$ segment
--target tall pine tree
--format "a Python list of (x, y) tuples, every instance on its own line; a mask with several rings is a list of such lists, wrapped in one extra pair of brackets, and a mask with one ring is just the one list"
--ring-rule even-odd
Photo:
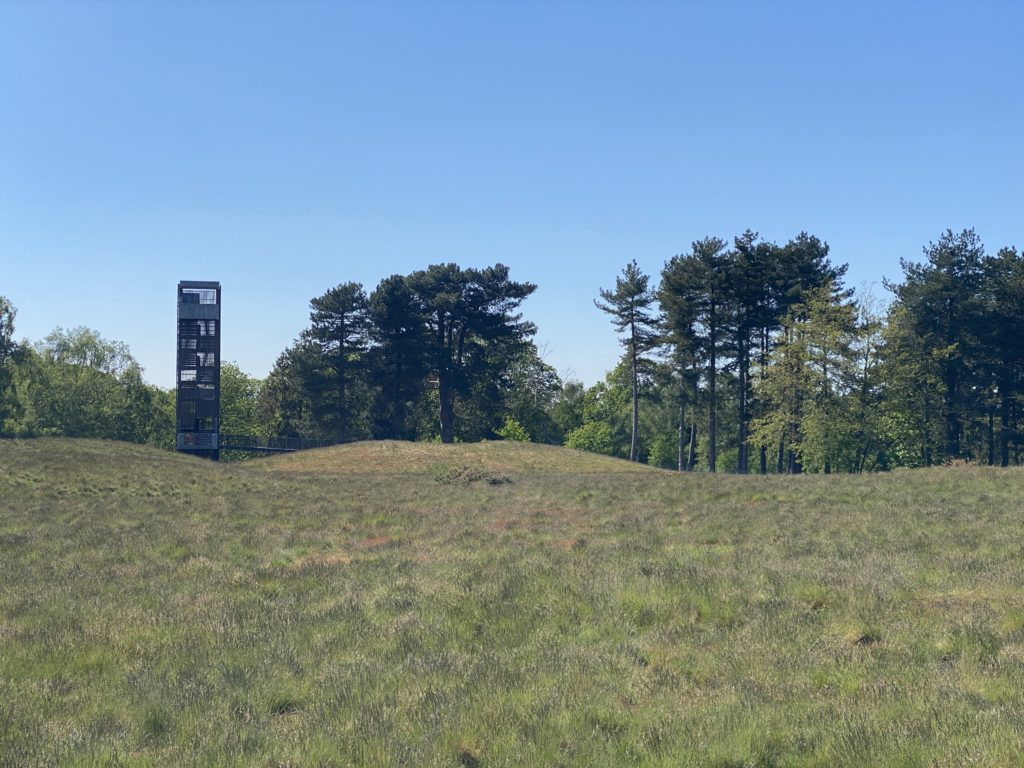
[(600, 289), (601, 301), (594, 301), (597, 307), (611, 316), (615, 331), (626, 334), (620, 341), (627, 349), (631, 368), (632, 406), (630, 461), (637, 461), (639, 452), (639, 381), (642, 356), (652, 348), (657, 340), (656, 320), (650, 309), (655, 297), (649, 286), (649, 276), (643, 273), (634, 260), (624, 268), (621, 277), (617, 277), (614, 291)]
[(319, 345), (324, 362), (334, 381), (335, 397), (334, 409), (336, 434), (339, 442), (345, 441), (349, 436), (352, 417), (349, 399), (349, 389), (353, 378), (362, 373), (365, 355), (369, 341), (369, 327), (368, 300), (361, 284), (353, 282), (339, 284), (322, 295), (311, 300), (310, 327), (306, 332), (306, 337)]

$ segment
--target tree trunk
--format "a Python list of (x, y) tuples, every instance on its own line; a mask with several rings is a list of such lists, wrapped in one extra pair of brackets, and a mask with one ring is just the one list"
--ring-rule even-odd
[[(768, 345), (768, 328), (762, 328), (760, 334), (760, 374), (762, 387), (766, 380), (767, 353)], [(767, 474), (767, 447), (762, 444), (759, 448), (759, 472), (762, 476)]]
[(677, 443), (677, 467), (678, 471), (682, 472), (686, 470), (686, 456), (685, 451), (686, 447), (685, 422), (685, 398), (681, 390), (679, 406), (679, 413)]
[(697, 439), (697, 427), (696, 422), (692, 422), (690, 427), (689, 446), (687, 466), (688, 471), (693, 471), (696, 465)]
[(956, 407), (956, 396), (957, 384), (955, 372), (948, 372), (946, 378), (945, 411), (946, 433), (946, 450), (947, 458), (954, 459), (960, 457), (960, 428), (958, 415)]
[(717, 400), (717, 383), (716, 379), (717, 371), (717, 331), (715, 314), (717, 309), (713, 302), (711, 306), (709, 329), (709, 367), (708, 372), (709, 390), (708, 461), (708, 468), (711, 473), (716, 472), (716, 422)]
[(781, 435), (779, 440), (776, 458), (776, 473), (782, 475), (785, 470), (785, 436)]
[(347, 417), (346, 396), (346, 373), (345, 366), (346, 360), (344, 344), (339, 341), (338, 378), (338, 390), (339, 396), (338, 413), (339, 417), (338, 432), (338, 439), (339, 443), (345, 442), (346, 434)]
[(1000, 435), (999, 439), (1000, 447), (1000, 467), (1007, 467), (1009, 464), (1009, 447), (1011, 428), (1010, 422), (1012, 397), (1008, 388), (1000, 387)]
[(993, 466), (995, 463), (995, 447), (994, 424), (994, 406), (989, 404), (987, 430), (988, 466)]
[(395, 369), (395, 375), (393, 383), (393, 392), (392, 397), (393, 407), (390, 432), (394, 438), (406, 438), (405, 424), (406, 420), (406, 403), (403, 394), (402, 382), (403, 376), (403, 368), (399, 362)]
[(638, 411), (638, 382), (637, 355), (635, 331), (634, 328), (631, 344), (632, 393), (632, 422), (630, 456), (630, 461), (636, 462), (638, 458), (638, 442), (639, 434)]
[(441, 443), (450, 444), (454, 442), (454, 408), (455, 392), (446, 375), (439, 375), (439, 397), (440, 405), (439, 410), (440, 432)]
[[(737, 456), (737, 474), (744, 474), (748, 473), (748, 425), (747, 420), (749, 364), (748, 357), (746, 350), (742, 349), (739, 354), (739, 437), (739, 442)], [(740, 343), (745, 346), (747, 342), (741, 338)]]
[(797, 475), (802, 473), (802, 465), (797, 456), (796, 452), (792, 448), (789, 452), (789, 473), (793, 475)]
[(930, 425), (930, 412), (928, 397), (926, 392), (924, 399), (923, 408), (923, 430), (922, 437), (923, 441), (922, 450), (922, 456), (925, 466), (932, 466), (931, 434)]

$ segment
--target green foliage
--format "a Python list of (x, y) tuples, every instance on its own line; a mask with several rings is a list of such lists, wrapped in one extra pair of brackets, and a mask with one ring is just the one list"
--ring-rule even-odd
[(765, 404), (766, 414), (752, 424), (752, 439), (756, 445), (771, 449), (782, 443), (792, 452), (791, 464), (812, 471), (855, 471), (858, 466), (856, 436), (862, 426), (851, 395), (856, 371), (855, 347), (857, 342), (856, 306), (842, 300), (833, 285), (825, 285), (807, 293), (805, 301), (794, 305), (782, 324), (781, 338), (769, 356), (767, 369), (759, 393)]
[(618, 332), (626, 334), (619, 340), (627, 349), (630, 372), (632, 414), (629, 460), (638, 461), (640, 447), (639, 406), (641, 370), (645, 363), (642, 356), (653, 348), (658, 341), (657, 322), (650, 309), (655, 299), (655, 294), (649, 287), (649, 276), (641, 271), (634, 259), (623, 269), (622, 276), (616, 278), (615, 291), (600, 289), (601, 301), (595, 301), (595, 305), (602, 311), (611, 315), (613, 325)]
[[(925, 262), (903, 261), (904, 283), (890, 285), (896, 301), (882, 314), (841, 285), (845, 267), (830, 264), (828, 244), (804, 232), (779, 247), (748, 230), (731, 240), (707, 237), (665, 263), (657, 290), (633, 260), (597, 302), (621, 334), (626, 354), (613, 371), (591, 388), (560, 378), (531, 340), (536, 328), (517, 311), (536, 286), (512, 281), (503, 264), (477, 270), (444, 263), (382, 280), (368, 298), (359, 283), (342, 283), (311, 301), (310, 326), (281, 354), (264, 382), (248, 377), (229, 362), (222, 367), (222, 430), (226, 433), (353, 440), (380, 438), (471, 442), (520, 436), (679, 469), (734, 467), (736, 472), (856, 472), (957, 461), (1020, 464), (1024, 453), (1024, 256), (1010, 246), (989, 257), (973, 230), (946, 233), (925, 248)], [(13, 342), (15, 308), (0, 296), (0, 434), (98, 436), (172, 446), (174, 395), (147, 384), (125, 345), (87, 329), (59, 330), (35, 344)]]
[[(749, 229), (734, 239), (729, 251), (725, 240), (713, 237), (693, 242), (690, 253), (673, 257), (664, 266), (658, 297), (663, 313), (664, 342), (671, 369), (667, 385), (676, 391), (671, 398), (685, 414), (686, 403), (702, 401), (706, 409), (706, 459), (709, 470), (716, 471), (720, 457), (742, 474), (750, 471), (749, 443), (751, 418), (772, 418), (758, 396), (764, 382), (754, 380), (767, 369), (767, 357), (779, 339), (782, 319), (821, 286), (833, 286), (840, 294), (839, 281), (847, 268), (830, 265), (828, 245), (804, 232), (781, 247), (761, 240), (758, 234)], [(723, 415), (736, 424), (735, 431), (723, 437), (718, 430)], [(758, 461), (761, 470), (766, 470), (766, 449)], [(691, 416), (691, 427), (699, 420)]]
[[(264, 382), (246, 374), (234, 362), (221, 362), (220, 369), (221, 403), (220, 424), (221, 435), (242, 435), (254, 437), (270, 437), (270, 429), (262, 407)], [(247, 453), (231, 451), (221, 453), (221, 460), (238, 460), (252, 457)]]
[(261, 410), (263, 418), (273, 436), (325, 438), (330, 438), (329, 424), (325, 424), (322, 418), (324, 408), (318, 405), (327, 387), (327, 379), (320, 366), (320, 348), (308, 339), (300, 339), (279, 355), (261, 390)]
[(14, 320), (16, 316), (16, 309), (6, 297), (0, 295), (0, 435), (5, 434), (5, 423), (14, 406), (13, 395), (11, 388), (18, 347), (14, 339)]
[(584, 402), (586, 389), (580, 380), (570, 379), (563, 383), (551, 402), (550, 411), (551, 418), (558, 432), (564, 436), (573, 430), (583, 425), (584, 415)]
[(555, 405), (562, 393), (562, 382), (554, 368), (543, 361), (535, 344), (527, 341), (511, 361), (501, 395), (502, 402), (510, 417), (522, 425), (534, 441), (552, 444), (561, 444), (565, 433), (554, 416)]
[(10, 361), (17, 347), (14, 337), (14, 321), (17, 311), (11, 302), (5, 296), (0, 296), (0, 366)]
[(624, 358), (617, 368), (608, 374), (605, 380), (583, 391), (576, 408), (580, 414), (580, 425), (566, 433), (565, 446), (628, 459), (631, 439), (630, 423), (631, 397), (628, 363)]
[(678, 465), (678, 452), (676, 440), (671, 436), (664, 433), (658, 433), (652, 439), (646, 462), (652, 466), (668, 469), (675, 469)]
[(691, 253), (672, 257), (662, 270), (662, 283), (659, 296), (669, 334), (667, 339), (674, 348), (681, 386), (688, 380), (695, 380), (698, 369), (703, 375), (707, 391), (708, 452), (707, 458), (710, 471), (717, 471), (718, 436), (717, 432), (719, 401), (718, 383), (720, 358), (723, 348), (728, 310), (728, 289), (726, 277), (726, 242), (720, 238), (710, 237), (692, 243)]
[(949, 459), (961, 458), (965, 424), (971, 412), (978, 408), (977, 367), (979, 334), (983, 319), (982, 287), (984, 280), (984, 248), (973, 229), (956, 234), (948, 229), (936, 243), (931, 243), (923, 250), (927, 261), (920, 264), (903, 259), (904, 282), (893, 287), (897, 303), (905, 313), (907, 328), (915, 345), (933, 361), (941, 388), (941, 406), (944, 436), (942, 455)]
[(371, 325), (370, 331), (374, 344), (369, 353), (370, 378), (375, 390), (373, 409), (373, 435), (377, 438), (415, 439), (419, 433), (416, 416), (417, 406), (422, 404), (429, 368), (427, 356), (428, 342), (425, 322), (415, 301), (408, 282), (403, 276), (394, 275), (381, 281), (369, 298), (369, 306)]
[(532, 439), (527, 431), (520, 423), (509, 415), (501, 427), (496, 432), (502, 439), (517, 442), (528, 442)]
[(458, 397), (466, 398), (472, 391), (477, 402), (497, 399), (498, 378), (505, 374), (517, 350), (536, 330), (534, 324), (524, 321), (515, 310), (535, 289), (535, 284), (510, 281), (508, 267), (500, 264), (482, 269), (464, 269), (453, 263), (433, 265), (409, 275), (406, 279), (415, 313), (425, 322), (428, 361), (431, 371), (437, 378), (439, 430), (442, 443), (452, 443), (456, 437), (455, 405)]
[(529, 339), (536, 329), (514, 311), (536, 286), (510, 281), (507, 267), (499, 264), (483, 269), (464, 269), (455, 264), (445, 264), (383, 279), (368, 299), (357, 283), (344, 283), (311, 302), (311, 327), (279, 357), (262, 393), (262, 408), (275, 434), (353, 439), (378, 438), (430, 439), (438, 433), (443, 442), (492, 438), (508, 414), (541, 440), (560, 440), (560, 436), (547, 411), (559, 385), (556, 374), (541, 361)]
[[(978, 423), (987, 416), (989, 457), (998, 441), (1001, 464), (1016, 460), (1024, 364), (1018, 351), (1020, 259), (1012, 248), (986, 260), (973, 234), (948, 235), (927, 250), (930, 266), (905, 265), (909, 277), (885, 323), (848, 299), (853, 293), (840, 285), (846, 268), (830, 264), (828, 244), (805, 232), (778, 247), (749, 230), (733, 239), (705, 238), (665, 264), (656, 293), (634, 261), (624, 269), (613, 290), (603, 291), (598, 306), (610, 313), (627, 349), (624, 362), (595, 388), (562, 382), (527, 340), (535, 329), (512, 312), (535, 287), (510, 282), (505, 267), (469, 271), (450, 263), (383, 280), (368, 300), (365, 337), (344, 361), (364, 373), (351, 379), (349, 419), (361, 425), (352, 435), (471, 441), (497, 436), (510, 416), (537, 441), (560, 442), (678, 468), (732, 466), (738, 471), (861, 471), (903, 464), (927, 464), (947, 453), (954, 433), (974, 456), (983, 435)], [(337, 376), (322, 349), (297, 343), (279, 362), (266, 384), (264, 408), (278, 428), (309, 436), (333, 431), (325, 414), (335, 411)], [(978, 296), (956, 309), (962, 320), (944, 324), (921, 314), (929, 305), (951, 307), (955, 297), (970, 289)], [(931, 342), (954, 326), (963, 338), (942, 346)], [(656, 328), (649, 304), (655, 292), (662, 311)], [(644, 356), (660, 343), (662, 364)], [(955, 361), (956, 383), (948, 378)]]
[(941, 372), (934, 357), (920, 344), (905, 308), (899, 302), (890, 308), (883, 334), (884, 339), (882, 373), (884, 384), (884, 396), (879, 406), (881, 429), (895, 462), (901, 466), (916, 467), (931, 465), (942, 453), (942, 407)]
[(310, 328), (304, 332), (304, 338), (317, 348), (318, 356), (314, 370), (316, 377), (303, 383), (307, 387), (316, 387), (316, 396), (310, 399), (320, 423), (340, 442), (357, 437), (367, 437), (366, 431), (356, 427), (358, 408), (353, 407), (352, 401), (358, 397), (354, 392), (362, 382), (370, 329), (369, 303), (362, 286), (354, 281), (340, 284), (310, 301)]
[(25, 348), (14, 374), (14, 385), (17, 401), (16, 415), (7, 419), (7, 429), (19, 435), (58, 435), (74, 437), (98, 437), (148, 443), (169, 447), (172, 443), (173, 422), (169, 423), (167, 412), (168, 394), (143, 382), (141, 369), (123, 342), (105, 340), (94, 330), (82, 327), (70, 330), (57, 329), (31, 348)]
[(617, 455), (612, 429), (607, 423), (596, 421), (590, 421), (568, 433), (565, 440), (565, 445), (573, 449), (608, 455)]

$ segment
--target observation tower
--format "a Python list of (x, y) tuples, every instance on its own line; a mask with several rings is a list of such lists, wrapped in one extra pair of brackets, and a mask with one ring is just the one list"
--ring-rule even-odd
[(183, 281), (178, 283), (177, 294), (176, 437), (176, 450), (217, 460), (219, 456), (220, 400), (220, 351), (221, 287), (219, 282), (199, 281)]

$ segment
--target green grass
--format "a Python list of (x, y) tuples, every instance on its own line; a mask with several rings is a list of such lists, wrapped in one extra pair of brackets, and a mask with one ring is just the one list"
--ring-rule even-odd
[(1024, 472), (958, 468), (855, 477), (785, 478), (682, 476), (564, 450), (519, 445), (445, 446), (365, 444), (228, 466), (116, 443), (39, 439), (0, 443), (0, 765), (451, 766), (903, 766), (1020, 765), (1024, 749)]

